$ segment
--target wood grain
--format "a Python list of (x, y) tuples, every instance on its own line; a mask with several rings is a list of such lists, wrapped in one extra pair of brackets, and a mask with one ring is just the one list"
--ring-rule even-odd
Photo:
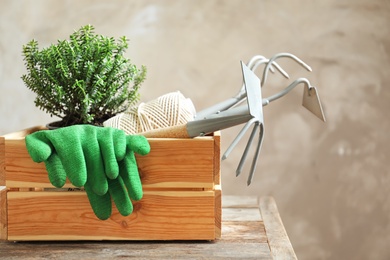
[[(17, 243), (7, 242), (0, 242), (1, 253), (7, 260), (18, 259), (81, 259), (106, 259), (125, 258), (148, 259), (268, 259), (295, 259), (295, 253), (287, 254), (281, 247), (285, 244), (288, 248), (290, 243), (279, 244), (279, 248), (275, 251), (275, 245), (269, 242), (273, 232), (270, 228), (270, 223), (274, 223), (276, 230), (280, 230), (282, 224), (275, 204), (273, 198), (260, 199), (262, 213), (267, 221), (258, 220), (258, 214), (251, 210), (259, 209), (258, 205), (253, 206), (253, 201), (257, 201), (257, 197), (243, 197), (227, 196), (224, 200), (224, 205), (235, 205), (231, 207), (224, 207), (223, 210), (233, 209), (232, 214), (232, 220), (222, 220), (222, 238), (212, 241), (207, 240), (187, 241), (101, 241), (97, 242), (89, 241), (21, 241)], [(280, 233), (282, 240), (288, 240), (287, 235)], [(245, 218), (253, 220), (248, 221), (241, 215), (252, 215)], [(184, 194), (177, 193), (179, 199)], [(120, 229), (127, 231), (128, 227), (124, 227)], [(149, 195), (158, 196), (158, 192)], [(91, 228), (91, 233), (98, 232)], [(21, 199), (26, 195), (18, 195)], [(241, 209), (236, 203), (242, 205)], [(273, 217), (277, 217), (276, 221)]]
[(214, 144), (214, 150), (213, 148), (214, 154), (214, 163), (213, 161), (214, 169), (214, 182), (216, 185), (220, 185), (221, 183), (221, 152), (220, 154), (221, 146), (221, 133), (222, 132), (218, 131), (213, 134)]
[(220, 238), (221, 237), (222, 227), (222, 202), (221, 204), (222, 196), (222, 189), (221, 191), (220, 187), (215, 187), (215, 191), (214, 189), (215, 195), (215, 218), (215, 234), (216, 238)]
[(172, 187), (204, 188), (213, 189), (214, 181), (214, 139), (211, 137), (201, 137), (203, 138), (185, 139), (148, 139), (151, 147), (151, 153), (145, 156), (137, 156), (137, 162), (141, 177), (142, 182), (145, 187), (153, 187), (157, 186)]
[(6, 240), (8, 236), (7, 233), (8, 228), (7, 225), (7, 192), (6, 187), (2, 186), (0, 186), (0, 240)]
[[(101, 221), (96, 218), (91, 209), (87, 198), (84, 192), (78, 191), (69, 192), (65, 189), (54, 189), (50, 183), (44, 165), (33, 162), (28, 153), (25, 144), (24, 135), (42, 128), (38, 127), (7, 135), (3, 140), (3, 158), (6, 177), (5, 183), (7, 188), (6, 197), (8, 220), (7, 233), (7, 239), (19, 241), (29, 240), (212, 240), (221, 237), (221, 217), (220, 162), (220, 134), (193, 138), (148, 138), (152, 151), (146, 156), (137, 156), (137, 162), (140, 175), (143, 184), (144, 198), (139, 202), (134, 203), (134, 212), (128, 217), (121, 216), (115, 208), (111, 218), (105, 221)], [(69, 182), (63, 187), (73, 187)]]
[(275, 202), (272, 197), (261, 197), (259, 205), (261, 213), (264, 223), (266, 233), (270, 247), (273, 259), (297, 259), (294, 251), (285, 229), (281, 219)]
[[(213, 137), (200, 137), (202, 138), (184, 139), (149, 139), (151, 150), (150, 154), (143, 156), (137, 156), (137, 161), (139, 170), (144, 188), (154, 188), (158, 187), (165, 188), (197, 188), (212, 189), (214, 185), (215, 172), (219, 172), (219, 164), (215, 166), (215, 154), (216, 142)], [(5, 169), (7, 177), (6, 184), (7, 187), (31, 187), (38, 188), (51, 187), (44, 164), (40, 164), (33, 162), (28, 153), (23, 138), (5, 139)], [(63, 187), (73, 187), (69, 182)]]
[(0, 186), (5, 186), (5, 151), (5, 141), (4, 137), (0, 137)]
[(48, 129), (44, 126), (36, 126), (28, 128), (15, 132), (4, 135), (3, 136), (4, 138), (9, 139), (24, 139), (25, 136), (34, 132), (41, 130), (46, 130)]
[(259, 202), (259, 201), (258, 197), (254, 196), (240, 196), (228, 195), (224, 195), (222, 199), (222, 204), (223, 208), (258, 208)]
[(126, 217), (121, 216), (114, 206), (113, 213), (110, 219), (103, 221), (97, 219), (91, 209), (86, 194), (82, 192), (9, 192), (8, 194), (8, 240), (125, 240), (212, 240), (216, 239), (215, 224), (215, 196), (214, 191), (195, 191), (167, 192), (155, 191), (145, 192), (144, 197), (140, 202), (134, 203), (134, 210), (132, 214)]

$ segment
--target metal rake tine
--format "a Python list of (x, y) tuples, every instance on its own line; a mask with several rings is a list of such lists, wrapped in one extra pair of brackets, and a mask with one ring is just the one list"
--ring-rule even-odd
[(242, 155), (242, 156), (236, 170), (236, 177), (237, 177), (241, 174), (242, 170), (244, 164), (250, 148), (253, 142), (254, 136), (255, 138), (256, 131), (259, 125), (259, 124), (256, 123), (253, 128), (252, 132), (249, 138), (243, 154)]
[(259, 120), (255, 118), (252, 118), (247, 122), (239, 133), (230, 145), (225, 152), (222, 157), (222, 160), (228, 159), (227, 158), (231, 152), (241, 139), (251, 125), (257, 121)]
[[(268, 59), (261, 55), (257, 55), (253, 57), (250, 60), (247, 65), (252, 71), (255, 71), (259, 65), (267, 63), (269, 63), (269, 59)], [(289, 78), (289, 76), (286, 71), (281, 68), (281, 67), (277, 62), (273, 61), (269, 68), (271, 72), (275, 73), (275, 69), (272, 67), (275, 67), (284, 77)]]
[[(274, 61), (275, 62), (272, 62), (270, 69), (272, 71), (271, 69), (274, 68), (271, 66), (274, 66), (285, 78), (289, 79), (289, 76), (287, 72), (283, 69), (282, 69), (280, 65)], [(254, 66), (250, 69), (253, 71), (255, 71), (259, 65), (266, 63), (267, 63), (271, 62), (267, 59), (265, 60), (258, 61), (256, 64), (255, 62)]]
[(289, 53), (278, 53), (271, 58), (266, 67), (263, 71), (263, 75), (261, 83), (261, 86), (264, 86), (264, 84), (267, 79), (269, 67), (275, 60), (280, 58), (285, 57), (289, 58), (295, 61), (304, 68), (309, 71), (312, 71), (311, 67), (304, 62), (300, 59), (294, 55)]
[(252, 182), (255, 170), (256, 170), (258, 159), (262, 145), (264, 134), (264, 125), (261, 123), (259, 123), (260, 129), (259, 135), (259, 139), (255, 154), (252, 163), (251, 168), (247, 181), (247, 185), (249, 186)]
[(252, 69), (253, 65), (257, 62), (260, 61), (265, 60), (269, 61), (268, 60), (265, 56), (260, 55), (256, 55), (254, 56), (248, 61), (247, 66), (248, 68)]
[[(257, 56), (253, 56), (249, 62), (247, 63), (247, 67), (251, 69), (253, 72), (259, 65), (270, 62), (268, 61), (270, 60), (261, 55), (255, 55)], [(269, 69), (273, 73), (275, 72), (274, 65), (275, 64), (271, 65)]]

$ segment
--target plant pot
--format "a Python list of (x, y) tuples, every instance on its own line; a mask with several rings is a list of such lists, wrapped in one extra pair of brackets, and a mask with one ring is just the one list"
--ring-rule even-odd
[(53, 121), (55, 122), (51, 122), (47, 124), (46, 123), (46, 128), (50, 130), (54, 130), (59, 128), (62, 126), (59, 126), (59, 125), (61, 121)]

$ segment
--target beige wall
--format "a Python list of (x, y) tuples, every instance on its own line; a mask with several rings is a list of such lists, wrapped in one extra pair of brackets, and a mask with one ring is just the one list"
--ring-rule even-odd
[[(262, 54), (268, 57), (279, 52), (292, 52), (313, 67), (313, 73), (308, 73), (289, 60), (279, 62), (290, 74), (292, 80), (304, 76), (318, 87), (328, 121), (325, 125), (301, 107), (302, 88), (296, 90), (285, 98), (265, 108), (266, 135), (254, 183), (246, 188), (246, 174), (236, 179), (232, 170), (237, 164), (244, 148), (245, 140), (222, 165), (224, 194), (255, 195), (271, 195), (275, 197), (283, 220), (299, 259), (390, 259), (389, 146), (390, 73), (390, 4), (387, 0), (272, 1), (268, 0), (182, 1), (177, 0), (167, 1), (98, 1), (0, 0), (0, 134), (54, 120), (34, 107), (34, 94), (28, 91), (19, 77), (25, 72), (20, 47), (34, 37), (43, 46), (65, 38), (75, 29), (89, 23), (94, 25), (98, 33), (116, 37), (127, 35), (132, 41), (127, 55), (137, 64), (145, 64), (150, 72), (142, 90), (142, 100), (147, 101), (167, 92), (179, 90), (192, 99), (199, 110), (229, 97), (237, 92), (241, 83), (239, 60), (246, 61), (255, 54)], [(269, 95), (291, 83), (276, 74), (269, 77), (269, 86), (264, 89), (264, 95)], [(223, 150), (227, 147), (241, 127), (223, 131)]]

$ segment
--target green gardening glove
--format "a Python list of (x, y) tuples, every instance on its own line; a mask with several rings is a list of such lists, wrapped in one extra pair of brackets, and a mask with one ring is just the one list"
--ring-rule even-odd
[(142, 136), (125, 136), (124, 132), (119, 129), (98, 127), (87, 125), (78, 125), (59, 129), (39, 131), (27, 136), (26, 141), (27, 150), (35, 162), (45, 162), (50, 181), (56, 187), (63, 187), (68, 176), (73, 185), (79, 187), (84, 186), (94, 213), (100, 219), (106, 219), (110, 217), (112, 209), (111, 198), (113, 199), (120, 213), (125, 216), (131, 214), (133, 210), (131, 200), (138, 200), (142, 198), (142, 187), (135, 158), (134, 152), (143, 155), (149, 153), (150, 147), (146, 138)]
[(65, 183), (67, 177), (73, 185), (77, 187), (82, 187), (87, 183), (88, 172), (90, 176), (89, 185), (96, 194), (102, 195), (107, 193), (108, 189), (108, 183), (107, 179), (115, 179), (119, 173), (118, 161), (123, 160), (126, 153), (126, 136), (124, 132), (118, 129), (100, 127), (89, 125), (75, 125), (68, 127), (61, 128), (54, 130), (42, 130), (26, 136), (26, 147), (33, 161), (45, 163), (50, 182), (56, 187), (61, 188)]
[(144, 136), (134, 135), (128, 135), (126, 138), (126, 155), (123, 160), (119, 161), (119, 176), (115, 179), (108, 179), (109, 189), (108, 187), (109, 192), (103, 195), (99, 195), (93, 192), (88, 180), (84, 187), (86, 191), (92, 208), (96, 216), (100, 219), (104, 220), (110, 217), (112, 211), (111, 198), (112, 198), (117, 208), (121, 215), (126, 216), (130, 215), (132, 213), (133, 209), (132, 201), (137, 201), (141, 199), (143, 195), (142, 186), (134, 153), (145, 155), (150, 152), (150, 147), (148, 141)]

